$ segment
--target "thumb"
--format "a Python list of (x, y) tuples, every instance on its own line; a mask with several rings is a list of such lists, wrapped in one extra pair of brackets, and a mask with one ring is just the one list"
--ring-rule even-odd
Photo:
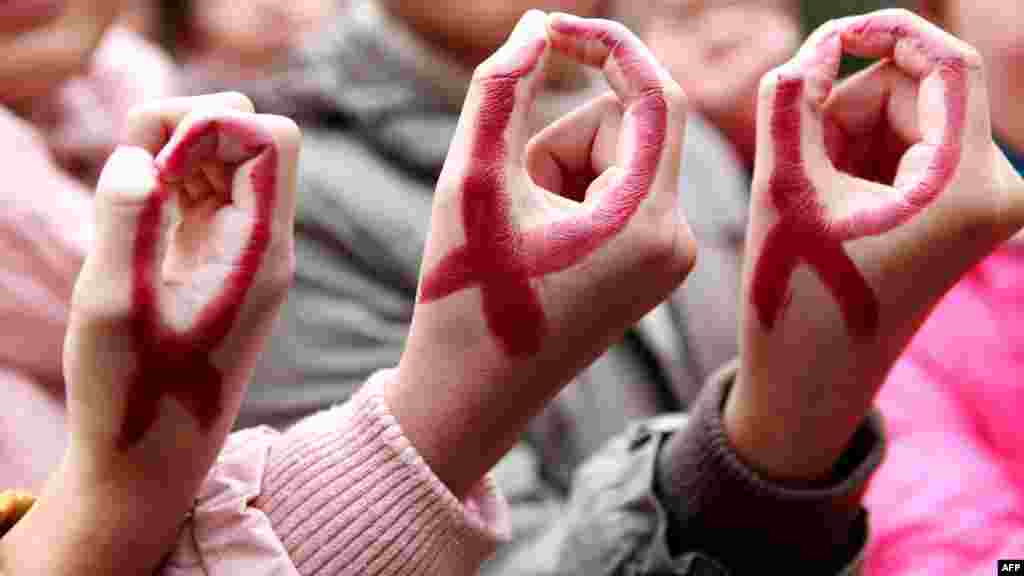
[(86, 261), (80, 281), (86, 284), (76, 288), (76, 293), (84, 289), (93, 293), (85, 296), (95, 303), (103, 302), (121, 311), (130, 307), (133, 291), (150, 289), (155, 290), (155, 277), (166, 247), (167, 232), (171, 224), (171, 213), (165, 205), (169, 195), (167, 189), (160, 184), (152, 155), (142, 148), (121, 146), (112, 154), (101, 173), (94, 200), (96, 231), (95, 241)]

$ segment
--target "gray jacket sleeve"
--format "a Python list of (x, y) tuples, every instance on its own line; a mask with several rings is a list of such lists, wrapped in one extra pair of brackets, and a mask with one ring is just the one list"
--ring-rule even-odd
[(345, 402), (354, 390), (375, 371), (398, 365), (414, 307), (418, 268), (430, 215), (431, 191), (390, 166), (359, 141), (343, 133), (306, 129), (299, 169), (299, 191), (295, 237), (296, 272), (289, 298), (282, 310), (269, 345), (262, 355), (239, 416), (239, 427), (266, 424), (283, 428), (301, 417), (331, 405)]
[[(592, 575), (597, 576), (688, 575), (740, 576), (750, 573), (858, 574), (867, 532), (867, 515), (858, 502), (868, 479), (880, 462), (885, 440), (874, 414), (864, 423), (827, 486), (796, 488), (770, 484), (745, 467), (727, 444), (722, 442), (721, 418), (706, 412), (718, 411), (735, 372), (731, 368), (716, 375), (705, 388), (692, 414), (663, 416), (633, 424), (592, 457), (576, 473), (570, 499), (556, 506), (535, 504), (532, 529), (515, 540), (481, 571), (486, 576)], [(792, 549), (776, 548), (774, 556), (758, 558), (759, 538), (786, 529), (794, 542), (803, 538), (807, 545)], [(831, 521), (844, 542), (822, 550), (817, 535)], [(669, 447), (673, 439), (685, 441), (692, 453), (673, 463)], [(709, 521), (708, 517), (727, 512), (722, 502), (742, 503), (746, 512)], [(802, 549), (817, 545), (819, 554), (812, 564), (802, 556)], [(525, 487), (519, 485), (509, 493), (514, 504), (524, 500)], [(667, 490), (658, 485), (675, 473), (678, 484)], [(814, 520), (800, 514), (816, 509), (821, 516)], [(793, 510), (795, 521), (779, 515), (779, 511)], [(748, 522), (742, 517), (768, 519), (767, 523)], [(499, 483), (510, 474), (498, 472)], [(753, 563), (761, 569), (751, 572)]]

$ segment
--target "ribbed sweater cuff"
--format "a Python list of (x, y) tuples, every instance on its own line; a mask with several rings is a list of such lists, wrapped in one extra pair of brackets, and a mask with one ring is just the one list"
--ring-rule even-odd
[(779, 484), (765, 479), (741, 460), (727, 437), (722, 420), (722, 409), (736, 372), (734, 365), (719, 373), (708, 382), (697, 401), (689, 425), (669, 439), (659, 458), (658, 488), (674, 520), (674, 540), (688, 549), (697, 549), (723, 560), (735, 574), (755, 573), (773, 566), (802, 566), (814, 573), (825, 573), (846, 565), (865, 540), (866, 523), (860, 501), (870, 476), (881, 462), (884, 446), (880, 417), (874, 413), (868, 416), (856, 433), (834, 469), (831, 480), (816, 486), (801, 487)]
[(404, 435), (381, 395), (382, 388), (395, 372), (386, 370), (375, 375), (347, 404), (309, 417), (285, 433), (272, 449), (257, 506), (264, 510), (302, 576), (353, 574), (367, 575), (474, 574), (509, 532), (508, 509), (490, 476), (484, 478), (464, 501), (459, 501), (433, 472)]

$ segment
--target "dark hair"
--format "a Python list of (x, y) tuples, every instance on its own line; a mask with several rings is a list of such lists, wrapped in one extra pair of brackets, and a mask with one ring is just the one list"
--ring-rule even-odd
[(177, 56), (194, 45), (196, 41), (194, 17), (195, 7), (195, 0), (158, 0), (155, 16), (157, 20), (155, 32), (159, 43), (168, 53)]

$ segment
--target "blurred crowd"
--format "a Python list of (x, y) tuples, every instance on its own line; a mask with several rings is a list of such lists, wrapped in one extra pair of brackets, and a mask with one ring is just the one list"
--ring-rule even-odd
[[(743, 253), (756, 151), (759, 82), (766, 73), (792, 58), (811, 30), (829, 19), (886, 7), (910, 8), (977, 48), (988, 68), (992, 134), (1019, 171), (1024, 149), (1024, 8), (1001, 0), (923, 0), (840, 2), (781, 0), (473, 0), (247, 0), (103, 0), (69, 3), (55, 21), (28, 9), (0, 18), (0, 162), (10, 194), (0, 211), (0, 393), (18, 408), (0, 413), (0, 487), (38, 488), (59, 461), (66, 444), (61, 350), (75, 277), (93, 239), (90, 196), (106, 160), (125, 134), (132, 108), (158, 99), (232, 90), (248, 94), (258, 111), (296, 118), (304, 133), (299, 171), (295, 281), (241, 408), (237, 426), (287, 427), (314, 412), (345, 401), (375, 371), (397, 365), (409, 329), (435, 184), (443, 166), (474, 67), (499, 47), (528, 7), (619, 20), (636, 32), (683, 89), (690, 105), (679, 200), (701, 248), (693, 276), (556, 397), (494, 472), (513, 509), (513, 546), (500, 550), (488, 573), (513, 575), (531, 553), (521, 542), (543, 542), (544, 529), (577, 487), (578, 468), (636, 420), (693, 409), (707, 380), (737, 355)], [(862, 563), (867, 574), (982, 573), (999, 555), (1024, 555), (1024, 431), (1015, 415), (1024, 410), (1024, 337), (1010, 322), (1021, 316), (1024, 262), (1016, 247), (981, 266), (923, 328), (875, 402), (885, 424), (886, 456), (859, 489), (871, 519)], [(535, 132), (608, 88), (600, 76), (564, 58), (550, 63), (533, 120)]]

